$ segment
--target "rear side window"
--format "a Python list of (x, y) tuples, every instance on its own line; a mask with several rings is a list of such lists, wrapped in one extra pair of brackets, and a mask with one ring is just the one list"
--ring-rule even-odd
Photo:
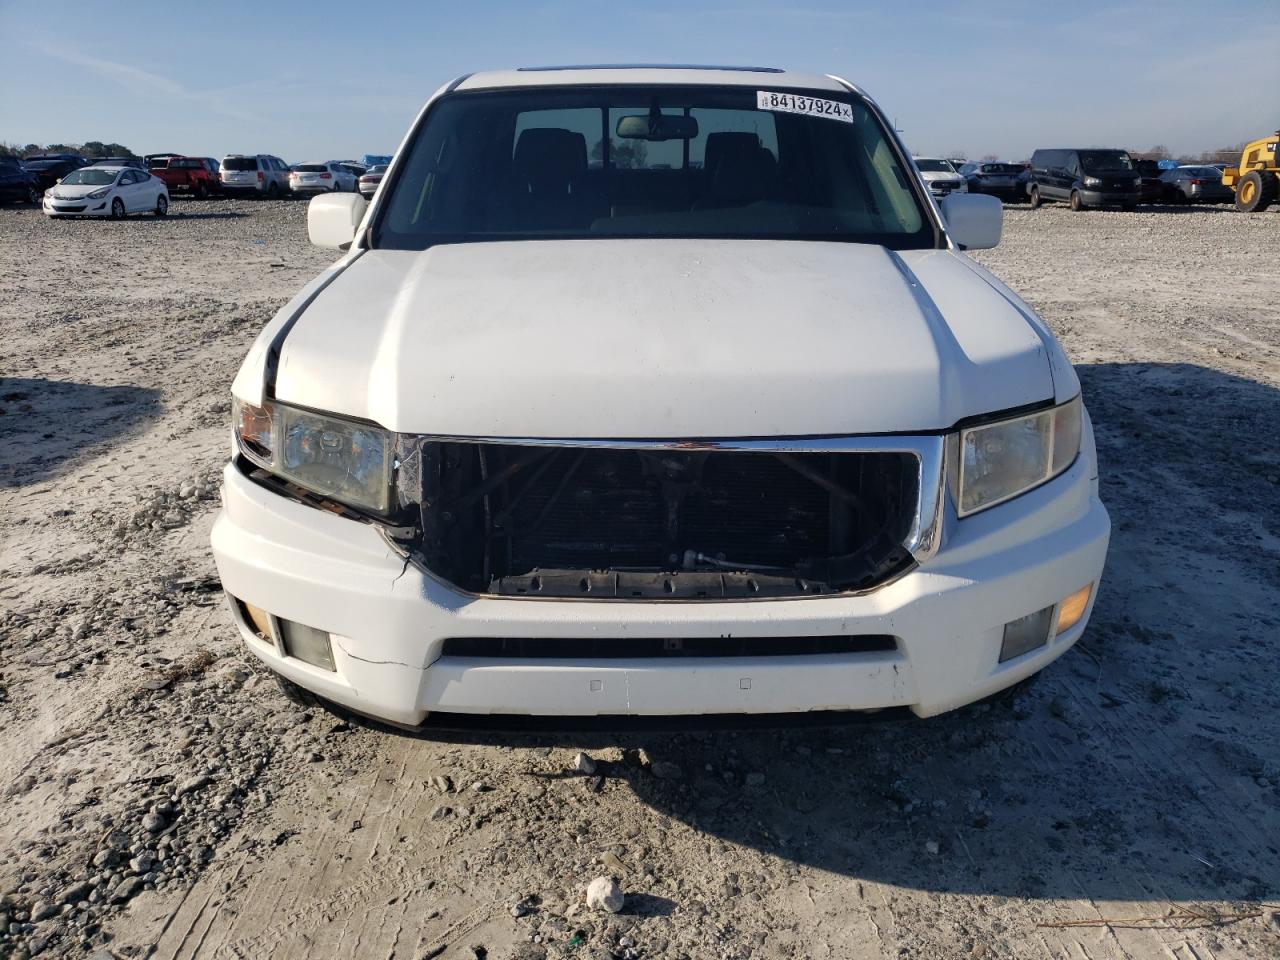
[(222, 160), (222, 168), (226, 170), (240, 172), (257, 170), (258, 164), (256, 158), (244, 157), (230, 157)]
[(603, 161), (603, 121), (599, 108), (561, 109), (530, 109), (517, 112), (515, 118), (511, 149), (513, 161), (523, 139), (531, 143), (537, 139), (537, 135), (527, 138), (522, 137), (527, 130), (548, 129), (568, 131), (578, 142), (584, 153), (590, 166), (600, 167)]

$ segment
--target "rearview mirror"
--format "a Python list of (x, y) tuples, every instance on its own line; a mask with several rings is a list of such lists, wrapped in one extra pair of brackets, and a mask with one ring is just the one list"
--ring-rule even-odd
[(657, 114), (631, 115), (619, 117), (616, 127), (616, 135), (622, 139), (636, 139), (650, 141), (689, 140), (696, 138), (698, 134), (698, 124), (695, 118), (684, 116), (672, 116)]
[(952, 193), (945, 197), (940, 204), (947, 231), (953, 242), (967, 250), (989, 249), (998, 245), (1002, 236), (1003, 204), (999, 199), (988, 195), (965, 193)]
[(310, 200), (307, 217), (309, 238), (311, 243), (321, 247), (345, 249), (352, 243), (368, 206), (368, 201), (358, 193), (324, 193)]

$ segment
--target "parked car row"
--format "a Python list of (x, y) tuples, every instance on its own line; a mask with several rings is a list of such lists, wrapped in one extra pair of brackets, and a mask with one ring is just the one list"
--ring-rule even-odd
[[(164, 185), (167, 194), (185, 193), (199, 199), (215, 195), (242, 195), (274, 198), (292, 194), (305, 195), (331, 191), (359, 192), (371, 198), (388, 164), (368, 165), (354, 161), (316, 161), (289, 166), (277, 156), (230, 154), (221, 159), (172, 153), (157, 153), (142, 157), (110, 157), (91, 160), (75, 154), (46, 154), (26, 158), (0, 157), (0, 200), (40, 204), (45, 194), (57, 185), (80, 186), (81, 177), (69, 182), (68, 177), (80, 169), (140, 170)], [(104, 210), (97, 210), (103, 204), (93, 204), (95, 212), (111, 215), (111, 203), (106, 201)], [(126, 200), (126, 213), (133, 209)]]
[(1177, 164), (1135, 159), (1126, 150), (1087, 148), (1036, 149), (1028, 163), (972, 162), (920, 157), (915, 158), (920, 175), (938, 200), (956, 191), (992, 195), (1007, 203), (1029, 202), (1033, 208), (1053, 202), (1067, 203), (1073, 210), (1108, 207), (1132, 209), (1140, 204), (1171, 203), (1233, 203), (1236, 192), (1222, 181), (1227, 164)]

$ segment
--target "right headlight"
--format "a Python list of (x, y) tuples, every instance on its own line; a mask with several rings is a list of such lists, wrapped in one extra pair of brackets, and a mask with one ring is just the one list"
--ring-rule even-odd
[(958, 514), (963, 517), (1003, 502), (1030, 490), (1058, 476), (1074, 462), (1080, 447), (1082, 424), (1082, 401), (1078, 396), (1067, 403), (1031, 414), (962, 429), (959, 434)]
[(377, 514), (387, 514), (391, 505), (393, 435), (380, 427), (328, 414), (305, 410), (270, 401), (258, 406), (233, 398), (233, 415), (237, 444), (243, 456), (271, 473), (323, 497)]

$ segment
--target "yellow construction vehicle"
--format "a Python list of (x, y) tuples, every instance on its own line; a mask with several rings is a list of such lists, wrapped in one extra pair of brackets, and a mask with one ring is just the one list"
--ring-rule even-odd
[(1265, 210), (1280, 197), (1280, 159), (1277, 154), (1280, 143), (1280, 131), (1245, 145), (1238, 167), (1225, 168), (1221, 183), (1235, 189), (1235, 204), (1237, 209), (1244, 212), (1252, 212)]

